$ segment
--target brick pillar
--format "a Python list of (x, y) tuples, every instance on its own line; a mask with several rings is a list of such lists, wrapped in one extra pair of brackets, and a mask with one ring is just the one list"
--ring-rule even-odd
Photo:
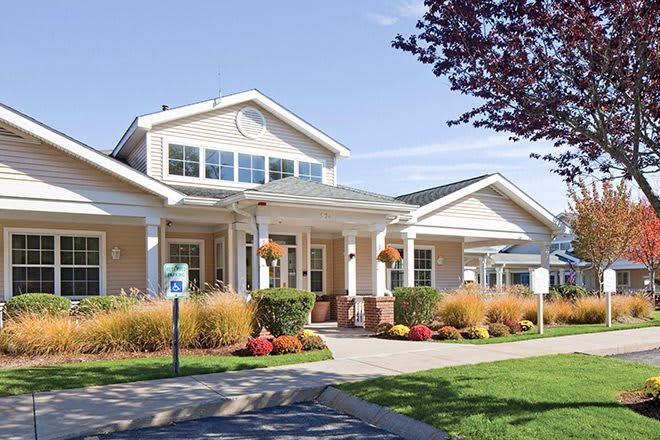
[(347, 328), (354, 328), (354, 304), (355, 296), (336, 296), (337, 318), (337, 323), (338, 327)]
[(386, 322), (394, 324), (394, 304), (395, 298), (391, 296), (369, 296), (364, 297), (365, 317), (365, 329), (373, 332), (379, 323)]

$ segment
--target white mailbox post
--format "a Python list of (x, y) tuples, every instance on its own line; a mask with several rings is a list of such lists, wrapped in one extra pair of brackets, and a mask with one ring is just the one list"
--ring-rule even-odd
[(603, 290), (606, 295), (606, 324), (608, 328), (612, 326), (611, 299), (611, 294), (616, 292), (616, 272), (612, 269), (606, 269), (603, 273)]
[(543, 295), (548, 294), (550, 285), (549, 272), (546, 268), (538, 268), (533, 271), (533, 287), (534, 293), (538, 295), (537, 317), (537, 321), (539, 334), (543, 334), (544, 330), (543, 313)]

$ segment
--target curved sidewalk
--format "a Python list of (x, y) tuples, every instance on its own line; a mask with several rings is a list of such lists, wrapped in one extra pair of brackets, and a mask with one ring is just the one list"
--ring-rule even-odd
[(166, 424), (171, 421), (197, 417), (201, 414), (211, 415), (223, 412), (227, 414), (311, 399), (328, 385), (435, 368), (543, 355), (578, 352), (602, 355), (645, 350), (660, 347), (660, 327), (647, 328), (484, 345), (448, 344), (433, 342), (422, 343), (369, 338), (362, 330), (320, 329), (336, 359), (332, 360), (254, 370), (247, 370), (177, 378), (21, 395), (0, 399), (0, 439), (64, 439), (86, 434), (107, 426), (114, 430)]

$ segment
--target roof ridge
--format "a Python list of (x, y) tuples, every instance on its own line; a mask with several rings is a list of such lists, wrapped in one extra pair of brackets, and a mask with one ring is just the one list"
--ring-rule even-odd
[(435, 190), (452, 185), (455, 185), (467, 182), (473, 180), (480, 180), (494, 175), (498, 173), (489, 173), (482, 175), (464, 179), (458, 181), (450, 182), (445, 184), (427, 188), (412, 192), (396, 196), (395, 198), (400, 198), (420, 193)]

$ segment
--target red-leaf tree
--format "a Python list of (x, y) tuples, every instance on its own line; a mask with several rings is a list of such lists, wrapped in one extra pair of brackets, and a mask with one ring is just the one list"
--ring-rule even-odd
[(393, 41), (393, 46), (416, 56), (420, 62), (431, 65), (434, 75), (448, 78), (451, 89), (483, 99), (483, 103), (449, 122), (450, 125), (471, 122), (476, 126), (512, 133), (513, 139), (548, 140), (558, 149), (542, 158), (555, 163), (554, 171), (572, 183), (580, 175), (597, 174), (603, 177), (621, 176), (635, 180), (660, 217), (660, 199), (648, 180), (648, 174), (660, 172), (660, 58), (657, 53), (660, 42), (660, 2), (652, 0), (425, 0), (427, 11), (417, 25), (420, 33), (405, 38), (399, 34)]
[(630, 260), (644, 265), (647, 269), (649, 273), (649, 279), (654, 305), (655, 307), (655, 275), (660, 266), (660, 220), (655, 214), (651, 206), (645, 201), (641, 201), (637, 210), (637, 232), (626, 254), (626, 258)]

